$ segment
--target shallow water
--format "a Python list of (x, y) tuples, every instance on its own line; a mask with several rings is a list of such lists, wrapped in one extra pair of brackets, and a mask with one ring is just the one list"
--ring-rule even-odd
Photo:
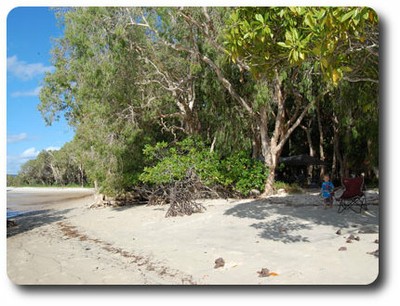
[(25, 213), (27, 212), (19, 211), (7, 210), (7, 219), (9, 219), (17, 217), (24, 214)]

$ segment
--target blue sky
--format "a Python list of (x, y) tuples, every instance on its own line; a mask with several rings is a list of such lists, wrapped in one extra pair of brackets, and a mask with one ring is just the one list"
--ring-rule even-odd
[(45, 73), (50, 72), (54, 69), (51, 65), (51, 57), (52, 39), (62, 36), (62, 31), (57, 25), (57, 21), (52, 10), (45, 7), (16, 7), (7, 15), (7, 148), (7, 174), (17, 174), (22, 164), (28, 160), (36, 157), (39, 152), (43, 150), (58, 149), (73, 138), (74, 133), (64, 120), (55, 123), (51, 126), (47, 126), (36, 107), (40, 101), (38, 95)]

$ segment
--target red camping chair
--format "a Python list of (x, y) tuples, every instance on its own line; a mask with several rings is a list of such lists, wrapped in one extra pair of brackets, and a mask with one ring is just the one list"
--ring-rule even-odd
[(340, 213), (347, 209), (350, 209), (357, 213), (361, 213), (362, 209), (367, 210), (366, 197), (364, 193), (364, 180), (363, 176), (359, 176), (361, 177), (349, 178), (343, 179), (344, 192), (337, 199), (335, 196), (335, 200), (338, 201), (338, 213)]

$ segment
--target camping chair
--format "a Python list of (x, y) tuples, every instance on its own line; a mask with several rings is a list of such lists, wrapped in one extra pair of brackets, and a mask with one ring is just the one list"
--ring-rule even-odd
[(359, 176), (361, 177), (349, 178), (343, 179), (344, 192), (337, 199), (335, 196), (335, 200), (338, 201), (338, 213), (340, 213), (347, 209), (350, 209), (357, 213), (361, 213), (362, 209), (367, 210), (366, 197), (364, 193), (364, 180), (363, 176)]

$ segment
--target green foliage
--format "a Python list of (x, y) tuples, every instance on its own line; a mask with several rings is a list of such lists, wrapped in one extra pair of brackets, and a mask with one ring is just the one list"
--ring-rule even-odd
[(218, 162), (216, 154), (209, 151), (201, 141), (190, 138), (184, 140), (170, 145), (165, 142), (158, 143), (154, 146), (146, 145), (144, 150), (144, 154), (153, 165), (145, 168), (139, 178), (142, 182), (153, 184), (167, 184), (182, 180), (192, 170), (206, 186), (211, 186), (219, 181)]
[(262, 192), (264, 191), (265, 181), (268, 175), (268, 170), (261, 161), (250, 158), (247, 152), (241, 151), (230, 156), (221, 162), (220, 169), (222, 180), (222, 184), (225, 186), (233, 186), (234, 189), (247, 196), (252, 189), (256, 189)]
[(7, 187), (12, 186), (14, 187), (22, 185), (21, 184), (21, 182), (19, 177), (15, 175), (7, 175), (6, 178), (6, 183)]
[[(345, 73), (351, 71), (348, 49), (352, 49), (357, 45), (361, 50), (371, 44), (367, 35), (374, 34), (370, 27), (377, 27), (378, 19), (374, 11), (367, 7), (242, 7), (236, 9), (231, 15), (225, 34), (225, 41), (228, 53), (234, 63), (241, 58), (247, 61), (255, 76), (262, 74), (267, 75), (271, 69), (278, 61), (281, 65), (298, 65), (307, 60), (313, 60), (326, 79), (336, 86)], [(281, 61), (286, 58), (288, 63)]]
[[(121, 194), (139, 181), (151, 184), (166, 184), (184, 178), (191, 170), (208, 186), (219, 185), (247, 194), (253, 188), (263, 191), (268, 171), (263, 164), (250, 158), (250, 151), (257, 155), (261, 154), (260, 131), (268, 131), (267, 139), (278, 139), (286, 135), (272, 135), (277, 128), (277, 101), (273, 85), (279, 80), (284, 98), (281, 131), (285, 130), (305, 105), (319, 99), (326, 99), (319, 104), (325, 139), (320, 140), (317, 120), (309, 121), (314, 148), (319, 143), (325, 147), (328, 160), (333, 158), (332, 124), (338, 129), (341, 153), (352, 167), (362, 164), (370, 169), (378, 165), (379, 156), (378, 43), (377, 15), (370, 8), (338, 7), (277, 7), (193, 8), (164, 7), (160, 8), (113, 8), (75, 8), (59, 11), (65, 35), (56, 39), (53, 50), (54, 71), (46, 75), (41, 91), (39, 108), (48, 125), (63, 114), (76, 132), (74, 140), (57, 152), (45, 152), (23, 166), (18, 179), (30, 184), (56, 184), (97, 182), (101, 192), (111, 195)], [(304, 153), (305, 138), (301, 130), (290, 141), (290, 152)], [(245, 110), (227, 88), (234, 89), (236, 94), (246, 102), (251, 112)], [(310, 108), (306, 118), (315, 117), (315, 108)], [(267, 122), (260, 130), (260, 113)], [(213, 144), (213, 154), (204, 143)], [(225, 78), (222, 83), (216, 71)]]
[(143, 31), (129, 31), (126, 26), (129, 21), (129, 17), (122, 8), (74, 8), (63, 12), (64, 29), (64, 36), (58, 39), (53, 50), (55, 71), (47, 75), (41, 92), (39, 109), (48, 123), (52, 123), (60, 112), (63, 112), (70, 124), (76, 127), (75, 145), (88, 177), (100, 187), (100, 191), (108, 195), (115, 195), (122, 193), (135, 183), (143, 165), (142, 150), (145, 142), (152, 141), (159, 131), (153, 133), (157, 120), (153, 117), (157, 107), (151, 109), (144, 105), (143, 95), (135, 85), (138, 81), (137, 76), (142, 66), (137, 49), (131, 42), (139, 45), (143, 40)]
[(264, 190), (264, 183), (268, 172), (260, 161), (249, 158), (248, 154), (244, 151), (239, 152), (220, 161), (215, 153), (209, 151), (202, 142), (191, 138), (184, 139), (186, 140), (169, 145), (165, 142), (158, 143), (154, 146), (147, 145), (144, 150), (144, 154), (153, 165), (145, 168), (143, 172), (140, 176), (140, 180), (146, 183), (155, 184), (168, 184), (184, 179), (188, 173), (194, 172), (200, 179), (203, 184), (212, 187), (218, 184), (227, 188), (231, 188), (239, 192), (244, 195), (248, 195), (252, 189)]
[(347, 159), (348, 167), (354, 171), (361, 172), (367, 171), (366, 166), (378, 167), (379, 163), (379, 105), (377, 87), (362, 83), (360, 84), (343, 84), (335, 94), (339, 102), (334, 107), (334, 111), (338, 117), (338, 126), (340, 127), (341, 147), (342, 153)]
[(25, 185), (32, 186), (47, 186), (51, 185), (56, 186), (69, 186), (78, 185), (84, 187), (88, 182), (87, 177), (81, 160), (74, 150), (72, 143), (67, 143), (60, 150), (48, 151), (44, 150), (40, 152), (36, 158), (28, 161), (22, 165), (19, 174), (13, 178), (12, 182), (18, 185), (25, 186)]

